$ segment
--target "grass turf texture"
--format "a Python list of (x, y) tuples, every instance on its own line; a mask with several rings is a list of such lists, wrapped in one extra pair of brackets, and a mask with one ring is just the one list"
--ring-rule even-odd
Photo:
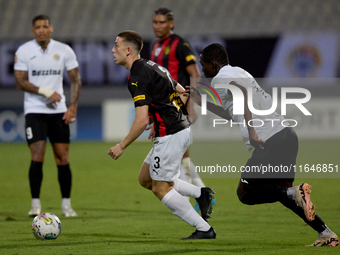
[[(32, 234), (31, 227), (32, 220), (27, 214), (30, 208), (30, 196), (28, 180), (28, 172), (30, 157), (27, 145), (23, 143), (11, 144), (0, 144), (1, 165), (0, 170), (1, 189), (0, 198), (0, 254), (12, 255), (47, 254), (221, 254), (313, 254), (340, 254), (340, 247), (304, 247), (304, 245), (313, 243), (318, 235), (298, 217), (279, 203), (250, 206), (242, 205), (236, 197), (237, 179), (222, 178), (218, 179), (208, 178), (204, 179), (205, 184), (215, 189), (217, 202), (210, 222), (217, 232), (217, 240), (204, 240), (184, 241), (179, 239), (190, 235), (194, 229), (176, 217), (150, 192), (139, 186), (137, 178), (140, 165), (151, 147), (150, 143), (133, 143), (118, 161), (112, 160), (106, 153), (114, 143), (94, 143), (71, 143), (70, 162), (73, 174), (72, 206), (78, 214), (78, 218), (64, 218), (61, 212), (61, 201), (56, 168), (50, 146), (48, 147), (43, 168), (43, 181), (41, 193), (42, 211), (55, 213), (62, 220), (62, 233), (56, 240), (44, 241), (36, 240)], [(339, 235), (340, 231), (340, 203), (337, 197), (340, 193), (339, 179), (296, 179), (295, 184), (307, 181), (312, 185), (311, 199), (316, 206), (317, 212), (330, 228)], [(301, 141), (298, 163), (328, 163), (339, 164), (339, 141)], [(250, 155), (241, 142), (229, 142), (221, 152), (234, 164), (242, 165)]]

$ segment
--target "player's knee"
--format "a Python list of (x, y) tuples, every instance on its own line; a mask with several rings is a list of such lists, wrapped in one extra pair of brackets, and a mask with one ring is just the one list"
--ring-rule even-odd
[(57, 155), (55, 156), (55, 160), (58, 166), (59, 165), (67, 165), (69, 163), (69, 159), (67, 154), (62, 154), (64, 155)]
[(37, 162), (43, 162), (44, 160), (44, 155), (38, 155), (36, 154), (31, 156), (31, 160)]
[(145, 188), (151, 190), (152, 188), (152, 181), (148, 181), (144, 179), (139, 176), (138, 180), (139, 180), (140, 185)]
[(161, 200), (162, 198), (162, 196), (163, 198), (165, 194), (162, 193), (164, 193), (162, 189), (160, 189), (160, 187), (153, 185), (151, 188), (151, 189), (155, 196)]
[(152, 186), (151, 189), (153, 193), (157, 196), (157, 194), (159, 194), (160, 193), (158, 188), (156, 186)]
[(239, 188), (237, 190), (237, 194), (239, 201), (243, 203), (243, 193), (241, 192)]
[(242, 202), (244, 204), (249, 205), (253, 205), (256, 203), (254, 203), (249, 195), (245, 194), (239, 195), (238, 193), (238, 197), (241, 203)]
[(142, 166), (138, 176), (138, 180), (141, 186), (147, 189), (151, 190), (152, 188), (152, 180), (150, 176), (149, 169), (149, 165), (144, 162), (144, 164)]
[(160, 200), (165, 196), (168, 191), (163, 187), (159, 185), (153, 185), (151, 189), (155, 196), (159, 198)]
[(239, 201), (243, 203), (243, 194), (245, 193), (244, 191), (244, 187), (242, 182), (240, 181), (238, 186), (237, 189), (236, 194), (237, 192), (238, 199), (241, 200)]
[(38, 141), (31, 144), (29, 146), (31, 154), (31, 160), (37, 162), (42, 162), (44, 161), (44, 157), (46, 148), (46, 141), (42, 140), (43, 141)]
[(238, 187), (237, 191), (237, 195), (240, 202), (247, 205), (254, 205), (254, 202), (253, 204), (252, 199), (249, 193), (244, 191), (242, 188)]

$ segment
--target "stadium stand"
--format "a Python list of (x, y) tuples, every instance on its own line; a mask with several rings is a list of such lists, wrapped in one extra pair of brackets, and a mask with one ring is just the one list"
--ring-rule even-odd
[[(176, 0), (164, 0), (160, 4), (173, 10), (175, 14), (176, 24), (176, 32), (184, 36), (197, 35), (206, 35), (218, 34), (223, 36), (236, 37), (265, 36), (297, 31), (337, 31), (340, 26), (340, 6), (338, 0), (284, 0), (279, 2), (275, 0), (223, 0), (192, 0), (188, 8), (188, 1)], [(31, 18), (36, 15), (42, 13), (49, 15), (54, 25), (58, 27), (54, 34), (55, 38), (64, 39), (84, 38), (89, 39), (107, 39), (122, 30), (131, 29), (138, 31), (145, 38), (155, 38), (150, 28), (152, 11), (160, 6), (159, 0), (131, 0), (127, 1), (121, 0), (53, 0), (49, 1), (43, 0), (0, 0), (0, 40), (9, 39), (18, 39), (30, 37)]]

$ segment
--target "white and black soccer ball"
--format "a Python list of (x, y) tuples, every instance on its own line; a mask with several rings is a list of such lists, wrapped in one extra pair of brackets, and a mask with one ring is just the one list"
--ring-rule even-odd
[(51, 213), (41, 213), (33, 219), (32, 226), (33, 235), (38, 239), (42, 240), (55, 239), (60, 235), (61, 231), (61, 222), (60, 220), (55, 214)]

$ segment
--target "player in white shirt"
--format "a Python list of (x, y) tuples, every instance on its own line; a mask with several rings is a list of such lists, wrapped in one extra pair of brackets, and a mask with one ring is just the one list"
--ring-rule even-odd
[[(247, 103), (244, 104), (244, 115), (233, 115), (234, 104), (233, 99), (237, 97), (235, 93), (238, 89), (242, 91), (245, 102), (247, 102), (248, 93), (247, 88), (251, 88), (252, 94), (252, 102), (255, 109), (260, 110), (271, 109), (271, 96), (266, 94), (251, 75), (241, 68), (230, 66), (227, 51), (221, 44), (211, 44), (201, 51), (200, 62), (202, 66), (202, 71), (207, 78), (213, 78), (210, 85), (215, 88), (221, 99), (223, 107), (207, 102), (207, 109), (225, 119), (231, 120), (238, 123), (243, 139), (248, 150), (254, 149), (251, 157), (247, 162), (246, 167), (257, 166), (286, 166), (295, 165), (298, 149), (298, 139), (292, 127), (285, 127), (280, 123), (285, 119), (276, 112), (265, 116), (253, 114), (249, 109)], [(336, 246), (340, 243), (337, 235), (331, 231), (315, 212), (315, 208), (310, 199), (310, 185), (303, 183), (294, 187), (292, 184), (294, 180), (294, 171), (291, 173), (276, 173), (265, 176), (261, 173), (249, 173), (243, 171), (237, 191), (237, 195), (242, 203), (249, 205), (261, 204), (266, 203), (280, 202), (299, 216), (310, 226), (319, 233), (319, 238), (310, 246)], [(192, 88), (190, 97), (198, 104), (201, 105), (201, 99), (199, 93), (196, 89)], [(227, 84), (229, 88), (218, 88), (218, 84)], [(278, 119), (281, 121), (269, 121), (266, 119)]]
[[(51, 33), (53, 30), (49, 17), (45, 15), (39, 15), (33, 18), (32, 25), (32, 29), (35, 39), (31, 40), (20, 46), (15, 55), (15, 62), (14, 66), (15, 82), (18, 89), (25, 91), (24, 98), (24, 108), (26, 132), (26, 137), (31, 153), (31, 163), (29, 171), (29, 178), (32, 198), (31, 205), (31, 209), (28, 214), (33, 217), (41, 213), (40, 190), (43, 175), (42, 168), (46, 147), (46, 138), (48, 137), (52, 145), (54, 155), (58, 170), (58, 178), (62, 195), (62, 211), (64, 216), (69, 217), (77, 216), (76, 212), (71, 208), (70, 197), (72, 178), (69, 162), (69, 153), (70, 133), (69, 124), (75, 121), (77, 112), (78, 103), (81, 87), (81, 80), (78, 68), (78, 63), (74, 51), (66, 44), (51, 39)], [(67, 109), (65, 96), (63, 90), (63, 74), (65, 68), (71, 81), (71, 96), (70, 105)]]

